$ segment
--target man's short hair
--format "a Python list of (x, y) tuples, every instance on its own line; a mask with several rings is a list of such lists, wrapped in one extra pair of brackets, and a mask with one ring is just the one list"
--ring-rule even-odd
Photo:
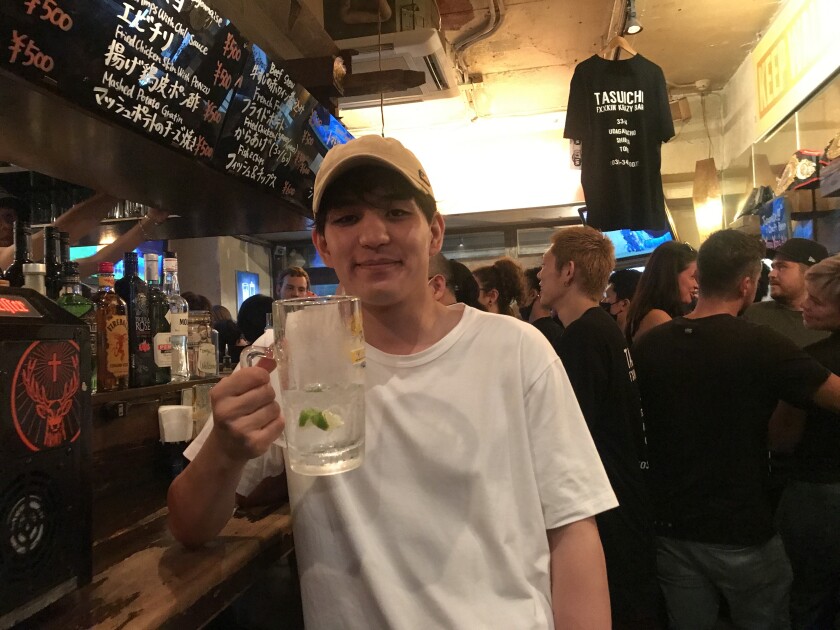
[(643, 272), (633, 269), (623, 269), (613, 272), (609, 278), (609, 284), (611, 284), (618, 300), (632, 300), (634, 294)]
[(449, 286), (452, 284), (453, 276), (452, 267), (449, 260), (441, 253), (438, 253), (430, 257), (430, 262), (428, 274), (430, 278), (436, 275), (441, 275)]
[(826, 258), (810, 267), (806, 273), (805, 278), (809, 291), (813, 290), (820, 299), (831, 302), (836, 307), (840, 307), (840, 253), (839, 254)]
[(296, 266), (292, 266), (283, 270), (277, 277), (276, 285), (282, 286), (283, 283), (287, 277), (302, 277), (306, 279), (306, 286), (307, 290), (311, 290), (311, 285), (309, 275), (303, 268)]
[(564, 265), (572, 261), (575, 263), (575, 277), (582, 291), (591, 298), (600, 300), (607, 285), (610, 274), (615, 265), (614, 245), (604, 234), (588, 225), (560, 229), (552, 235), (550, 251), (555, 256), (557, 270), (560, 271)]
[(765, 247), (760, 239), (731, 229), (725, 229), (715, 232), (709, 236), (699, 249), (697, 261), (699, 290), (702, 297), (735, 298), (739, 296), (739, 284), (744, 277), (756, 278), (760, 272), (761, 260), (765, 252)]
[[(430, 223), (437, 211), (433, 190), (423, 167), (415, 155), (395, 139), (371, 135), (352, 140), (345, 144), (332, 147), (327, 153), (316, 176), (313, 195), (313, 209), (316, 231), (323, 235), (326, 223), (326, 215), (331, 209), (361, 201), (375, 204), (395, 200), (414, 199)], [(374, 191), (384, 193), (384, 198), (373, 196)]]

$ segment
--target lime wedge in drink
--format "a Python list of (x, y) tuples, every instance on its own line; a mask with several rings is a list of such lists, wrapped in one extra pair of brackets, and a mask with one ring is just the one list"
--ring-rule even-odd
[(327, 410), (323, 412), (313, 408), (308, 408), (301, 411), (299, 417), (299, 427), (305, 427), (308, 423), (324, 431), (326, 431), (343, 426), (343, 421), (339, 415), (333, 412)]

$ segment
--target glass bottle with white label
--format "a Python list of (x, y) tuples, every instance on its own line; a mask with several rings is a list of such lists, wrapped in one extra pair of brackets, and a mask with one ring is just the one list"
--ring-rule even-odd
[(174, 383), (189, 380), (190, 376), (190, 371), (188, 359), (188, 324), (189, 308), (187, 302), (180, 294), (177, 272), (178, 272), (178, 262), (173, 252), (166, 252), (163, 261), (163, 292), (167, 297), (169, 308), (167, 316), (170, 326), (171, 354), (171, 378)]
[(145, 279), (147, 284), (150, 324), (152, 335), (153, 357), (154, 363), (153, 380), (154, 384), (162, 384), (169, 383), (171, 379), (171, 344), (170, 325), (168, 317), (169, 311), (169, 303), (167, 297), (160, 288), (158, 264), (158, 256), (154, 253), (145, 253)]
[(210, 313), (206, 311), (193, 311), (189, 313), (188, 352), (190, 371), (192, 376), (201, 378), (218, 375), (218, 365), (216, 357), (216, 348), (212, 341), (212, 335), (210, 321)]

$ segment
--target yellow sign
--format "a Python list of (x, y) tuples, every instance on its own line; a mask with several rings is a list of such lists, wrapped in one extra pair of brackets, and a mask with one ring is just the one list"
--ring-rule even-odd
[(758, 141), (781, 123), (827, 79), (840, 67), (840, 56), (836, 52), (837, 27), (840, 22), (840, 0), (789, 0), (760, 41), (753, 52), (756, 69), (758, 97)]

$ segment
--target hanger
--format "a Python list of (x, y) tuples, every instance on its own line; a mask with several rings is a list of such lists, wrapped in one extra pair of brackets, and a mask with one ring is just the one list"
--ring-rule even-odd
[(632, 57), (639, 53), (636, 51), (623, 36), (619, 35), (612, 38), (604, 49), (599, 54), (606, 59), (618, 59), (620, 55), (620, 49), (622, 49)]

